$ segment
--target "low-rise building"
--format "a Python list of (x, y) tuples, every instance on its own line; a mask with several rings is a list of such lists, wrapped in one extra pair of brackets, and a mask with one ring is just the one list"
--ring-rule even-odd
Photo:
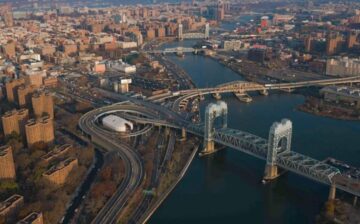
[(342, 87), (336, 86), (331, 86), (323, 88), (319, 92), (323, 95), (325, 100), (330, 102), (343, 103), (354, 106), (357, 108), (360, 108), (360, 89), (346, 86), (340, 86)]

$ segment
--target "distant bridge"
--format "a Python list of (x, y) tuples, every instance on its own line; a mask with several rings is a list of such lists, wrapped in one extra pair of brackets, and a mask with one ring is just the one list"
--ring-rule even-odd
[(199, 49), (183, 47), (177, 47), (175, 48), (166, 48), (163, 50), (146, 51), (146, 53), (160, 54), (175, 53), (196, 53), (200, 50)]
[[(323, 86), (343, 84), (347, 84), (360, 83), (360, 77), (347, 77), (345, 78), (340, 78), (317, 80), (296, 82), (290, 83), (261, 84), (253, 82), (241, 81), (236, 81), (223, 84), (216, 87), (210, 88), (205, 88), (182, 90), (174, 93), (171, 95), (180, 96), (179, 98), (175, 100), (173, 107), (174, 110), (178, 111), (179, 107), (182, 102), (197, 96), (201, 96), (209, 94), (213, 94), (219, 96), (223, 93), (239, 93), (244, 94), (250, 92), (258, 91), (263, 94), (267, 94), (268, 90), (281, 90), (290, 92), (297, 88), (309, 87), (314, 86)], [(162, 99), (157, 98), (156, 101), (162, 101), (166, 97), (172, 97), (171, 96), (166, 96)]]
[(184, 33), (183, 35), (183, 39), (204, 39), (206, 38), (206, 34), (204, 33)]

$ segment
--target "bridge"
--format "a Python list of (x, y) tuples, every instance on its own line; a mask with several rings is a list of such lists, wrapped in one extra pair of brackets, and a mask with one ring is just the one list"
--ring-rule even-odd
[(160, 50), (146, 51), (146, 53), (156, 54), (160, 54), (177, 53), (196, 53), (200, 50), (199, 49), (183, 47), (177, 47), (175, 48), (165, 48), (164, 50)]
[(162, 98), (156, 98), (156, 102), (162, 101), (167, 98), (174, 96), (181, 96), (176, 99), (173, 105), (173, 109), (176, 111), (179, 111), (180, 106), (183, 102), (188, 100), (194, 97), (200, 96), (201, 97), (205, 95), (212, 94), (219, 99), (221, 94), (226, 93), (236, 93), (245, 94), (249, 92), (254, 92), (258, 91), (262, 94), (267, 95), (269, 90), (281, 90), (285, 91), (290, 92), (295, 89), (299, 88), (319, 86), (319, 87), (323, 86), (343, 84), (349, 84), (360, 83), (360, 77), (347, 77), (343, 78), (338, 78), (318, 80), (305, 81), (288, 83), (283, 83), (261, 84), (253, 82), (241, 81), (236, 81), (227, 83), (211, 88), (204, 88), (183, 90), (175, 92), (171, 95), (165, 96)]
[(192, 33), (184, 33), (183, 35), (183, 39), (205, 39), (207, 38), (205, 33), (201, 33), (196, 32)]
[[(143, 105), (139, 105), (132, 107), (121, 105), (114, 105), (102, 108), (100, 113), (112, 113), (119, 111), (131, 112), (131, 114), (125, 115), (126, 119), (143, 124), (151, 124), (155, 126), (163, 126), (180, 130), (184, 138), (186, 138), (186, 132), (204, 138), (203, 149), (200, 155), (208, 155), (217, 151), (215, 144), (226, 146), (257, 158), (266, 161), (264, 179), (268, 181), (277, 178), (279, 174), (278, 168), (292, 172), (304, 177), (330, 186), (330, 191), (329, 198), (334, 200), (336, 189), (340, 189), (356, 196), (360, 196), (360, 180), (348, 177), (337, 168), (324, 162), (291, 150), (292, 130), (292, 121), (285, 119), (279, 122), (275, 122), (271, 127), (269, 133), (268, 138), (263, 138), (245, 131), (229, 128), (227, 125), (227, 115), (228, 111), (227, 104), (221, 100), (207, 105), (205, 112), (205, 123), (195, 124), (179, 117), (174, 117), (173, 112), (163, 107), (160, 111), (158, 106), (149, 108)], [(139, 113), (139, 109), (141, 113), (147, 111), (147, 116), (135, 116)]]

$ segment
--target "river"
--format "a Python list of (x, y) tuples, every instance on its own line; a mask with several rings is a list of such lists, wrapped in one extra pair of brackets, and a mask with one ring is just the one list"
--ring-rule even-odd
[[(249, 156), (235, 150), (228, 148), (210, 156), (194, 159), (185, 177), (155, 213), (149, 222), (155, 224), (180, 223), (184, 224), (197, 223), (290, 223), (295, 224), (314, 223), (316, 218), (328, 196), (328, 187), (314, 182), (291, 173), (287, 173), (276, 180), (265, 185), (261, 184), (265, 166), (265, 162)], [(284, 118), (292, 119), (294, 128), (292, 150), (311, 156), (320, 160), (330, 157), (334, 157), (355, 166), (360, 166), (360, 122), (344, 121), (321, 117), (297, 111), (296, 107), (304, 102), (304, 97), (298, 94), (272, 93), (268, 96), (254, 96), (254, 101), (249, 104), (240, 103), (233, 95), (228, 95), (222, 98), (228, 103), (229, 111), (229, 127), (243, 130), (267, 138), (271, 124)], [(209, 87), (233, 80), (242, 80), (241, 76), (212, 59), (201, 56), (187, 55), (183, 58), (168, 56), (171, 60), (186, 70), (198, 87)], [(180, 45), (191, 46), (194, 41), (185, 41), (181, 43), (169, 43), (163, 47), (172, 47)], [(339, 197), (345, 197), (340, 192)], [(212, 100), (207, 100), (204, 104), (208, 103)]]

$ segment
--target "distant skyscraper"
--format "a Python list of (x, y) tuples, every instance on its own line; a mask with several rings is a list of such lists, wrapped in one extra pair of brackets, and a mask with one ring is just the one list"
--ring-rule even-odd
[(224, 5), (222, 1), (219, 1), (217, 5), (217, 9), (216, 16), (217, 21), (222, 21), (224, 19), (225, 15), (225, 10)]

